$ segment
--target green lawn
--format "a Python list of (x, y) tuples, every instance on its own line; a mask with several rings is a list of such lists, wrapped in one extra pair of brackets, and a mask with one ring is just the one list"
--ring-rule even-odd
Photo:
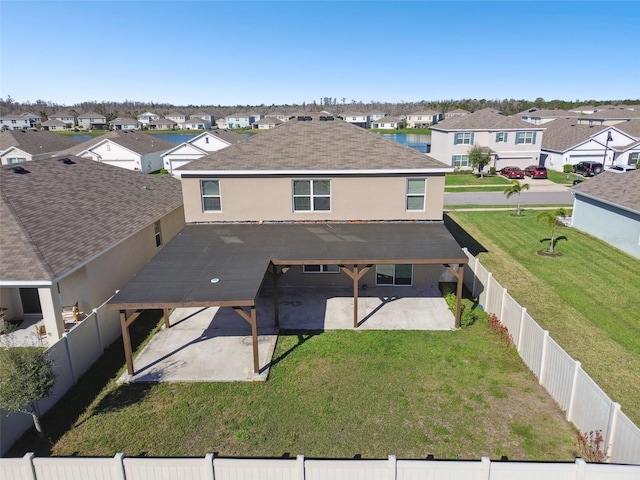
[(26, 436), (11, 450), (10, 456), (20, 456), (29, 450), (41, 455), (109, 456), (122, 451), (128, 456), (201, 456), (209, 451), (228, 456), (280, 456), (284, 454), (348, 458), (360, 453), (365, 458), (384, 458), (391, 453), (403, 458), (423, 458), (430, 453), (439, 458), (500, 458), (503, 454), (512, 459), (571, 461), (575, 457), (574, 430), (517, 355), (483, 320), (464, 330), (444, 332), (388, 331), (333, 331), (317, 334), (282, 333), (278, 341), (270, 377), (267, 382), (231, 383), (173, 383), (116, 385), (113, 380), (122, 372), (122, 346), (117, 342), (108, 352), (111, 362), (100, 361), (44, 420), (44, 427), (52, 434), (52, 445), (36, 441), (33, 435)]
[(504, 192), (506, 186), (492, 185), (494, 186), (457, 186), (445, 187), (445, 192), (455, 193), (472, 192)]
[(502, 175), (496, 175), (480, 177), (473, 173), (454, 173), (445, 175), (445, 186), (454, 186), (459, 185), (470, 186), (479, 185), (477, 186), (490, 185), (504, 185), (505, 187), (509, 185), (509, 181)]
[(546, 248), (547, 243), (540, 241), (549, 235), (544, 223), (536, 223), (536, 211), (526, 211), (522, 218), (503, 212), (452, 212), (448, 216), (476, 240), (463, 240), (473, 250), (480, 250), (479, 259), (509, 291), (573, 358), (582, 362), (583, 367), (636, 424), (640, 424), (640, 337), (638, 280), (640, 269), (640, 261), (588, 235), (567, 227), (560, 227), (557, 234), (567, 238), (558, 242), (558, 249), (563, 256), (552, 258), (537, 255), (536, 251)]

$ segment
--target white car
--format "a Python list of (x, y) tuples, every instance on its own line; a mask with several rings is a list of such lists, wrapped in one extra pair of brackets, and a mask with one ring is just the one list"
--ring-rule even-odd
[(614, 165), (607, 171), (609, 171), (617, 173), (621, 173), (638, 170), (637, 169), (636, 165), (631, 164), (629, 165)]

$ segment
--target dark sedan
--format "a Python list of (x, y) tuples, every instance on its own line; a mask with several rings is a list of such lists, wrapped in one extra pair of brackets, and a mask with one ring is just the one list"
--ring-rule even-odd
[(546, 167), (539, 165), (528, 165), (524, 171), (525, 175), (535, 179), (547, 179), (547, 171)]

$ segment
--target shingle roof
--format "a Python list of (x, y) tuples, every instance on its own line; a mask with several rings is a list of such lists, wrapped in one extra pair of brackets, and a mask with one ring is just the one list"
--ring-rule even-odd
[(66, 155), (78, 155), (82, 152), (91, 148), (107, 139), (136, 153), (142, 155), (155, 152), (168, 150), (176, 146), (176, 144), (153, 135), (143, 133), (139, 131), (115, 130), (86, 141), (69, 149), (65, 150), (59, 153)]
[(635, 119), (613, 125), (613, 127), (624, 132), (633, 137), (640, 140), (640, 119)]
[(234, 144), (244, 140), (248, 138), (235, 132), (224, 129), (217, 129), (206, 132), (206, 133), (210, 135), (218, 137), (224, 141), (230, 144)]
[(446, 113), (465, 114), (469, 114), (470, 112), (466, 110), (459, 108), (457, 108), (453, 110)]
[(358, 170), (445, 169), (449, 166), (413, 149), (336, 118), (331, 121), (319, 121), (320, 115), (309, 115), (310, 121), (299, 121), (295, 118), (278, 126), (231, 146), (208, 155), (179, 168), (180, 170), (201, 171), (206, 170), (263, 171), (303, 171), (334, 170), (343, 171)]
[(400, 119), (394, 116), (387, 115), (385, 116), (380, 118), (374, 121), (376, 123), (397, 123), (401, 121)]
[(12, 130), (10, 131), (0, 132), (0, 151), (4, 151), (10, 147), (15, 146), (32, 155), (48, 153), (55, 153), (71, 147), (80, 143), (76, 140), (69, 137), (42, 130), (38, 131), (28, 130), (24, 131), (20, 130)]
[(254, 124), (263, 125), (277, 125), (283, 123), (282, 121), (275, 117), (266, 117), (254, 122)]
[(574, 112), (570, 112), (565, 110), (559, 109), (537, 109), (532, 109), (526, 110), (516, 114), (521, 117), (524, 116), (537, 118), (552, 117), (559, 117), (557, 118), (569, 117), (573, 118), (578, 116), (578, 114)]
[(184, 122), (186, 124), (197, 124), (206, 123), (206, 121), (200, 118), (196, 117), (191, 117)]
[(582, 116), (581, 118), (590, 119), (629, 119), (640, 118), (640, 111), (635, 110), (631, 110), (627, 108), (613, 108), (609, 109), (599, 110), (593, 113)]
[(132, 124), (137, 124), (140, 122), (136, 119), (132, 118), (127, 118), (119, 117), (115, 119), (109, 122), (109, 123), (113, 125)]
[(533, 125), (518, 118), (505, 116), (491, 109), (487, 108), (465, 115), (451, 117), (440, 122), (436, 125), (432, 126), (432, 130), (444, 131), (459, 130), (478, 130), (501, 129), (507, 130), (512, 129), (525, 130), (543, 130), (545, 127)]
[(429, 109), (427, 110), (419, 111), (408, 114), (411, 116), (422, 116), (437, 115), (440, 113), (433, 110)]
[(152, 125), (175, 125), (178, 123), (177, 122), (171, 119), (165, 118), (160, 118), (156, 120), (151, 120), (150, 123)]
[(541, 148), (545, 150), (549, 150), (561, 152), (568, 150), (576, 145), (585, 141), (592, 135), (608, 127), (599, 125), (592, 126), (584, 124), (577, 124), (576, 119), (565, 119), (564, 118), (554, 120), (545, 124), (546, 129), (544, 134)]
[(571, 189), (577, 194), (586, 196), (639, 213), (640, 213), (640, 170), (623, 173), (619, 173), (605, 172), (575, 186)]
[(78, 116), (78, 119), (89, 118), (104, 118), (106, 121), (106, 117), (104, 115), (94, 112), (86, 112), (88, 113), (84, 113)]
[(21, 174), (14, 173), (11, 166), (0, 166), (0, 248), (2, 255), (0, 266), (0, 279), (7, 281), (30, 281), (53, 280), (86, 260), (134, 234), (182, 205), (181, 182), (171, 177), (154, 177), (86, 159), (69, 156), (75, 164), (69, 165), (60, 162), (58, 157), (32, 161), (22, 165), (29, 173)]

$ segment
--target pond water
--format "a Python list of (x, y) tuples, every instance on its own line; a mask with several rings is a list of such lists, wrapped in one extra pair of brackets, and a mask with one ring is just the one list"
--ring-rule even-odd
[[(412, 148), (422, 153), (429, 153), (430, 151), (431, 136), (423, 134), (409, 134), (400, 133), (396, 134), (378, 134)], [(200, 134), (186, 133), (168, 133), (164, 134), (157, 134), (156, 136), (163, 139), (176, 144), (176, 145), (187, 141), (195, 137)], [(82, 142), (95, 138), (95, 136), (87, 135), (74, 135), (73, 138)], [(251, 134), (242, 134), (246, 136), (251, 136)]]

